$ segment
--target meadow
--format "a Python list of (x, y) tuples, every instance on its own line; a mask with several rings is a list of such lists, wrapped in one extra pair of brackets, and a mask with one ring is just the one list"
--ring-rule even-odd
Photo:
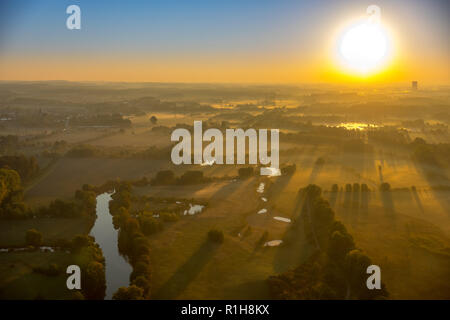
[[(450, 91), (447, 87), (432, 88), (413, 93), (404, 88), (375, 88), (267, 86), (136, 84), (52, 84), (55, 94), (48, 88), (40, 90), (21, 84), (16, 84), (22, 95), (35, 97), (30, 104), (10, 98), (8, 106), (17, 113), (16, 121), (1, 123), (2, 135), (13, 134), (19, 137), (16, 145), (2, 145), (2, 155), (18, 153), (36, 157), (41, 169), (40, 173), (25, 185), (25, 202), (32, 209), (58, 199), (70, 200), (83, 185), (99, 186), (110, 180), (137, 182), (144, 177), (149, 181), (161, 170), (172, 170), (177, 177), (189, 170), (198, 170), (213, 181), (189, 185), (171, 185), (133, 184), (132, 203), (141, 196), (206, 202), (207, 206), (200, 214), (181, 216), (176, 222), (165, 222), (163, 230), (147, 236), (151, 252), (151, 298), (159, 299), (270, 299), (267, 277), (298, 267), (310, 257), (314, 249), (303, 228), (292, 229), (293, 222), (299, 219), (296, 200), (299, 189), (314, 183), (320, 187), (338, 219), (343, 222), (359, 248), (366, 252), (380, 268), (391, 299), (449, 299), (450, 241), (450, 192), (448, 146), (450, 139), (448, 130)], [(280, 128), (280, 165), (296, 164), (295, 173), (276, 177), (253, 176), (246, 179), (238, 179), (238, 170), (246, 165), (206, 165), (174, 166), (164, 152), (171, 146), (170, 132), (177, 127), (191, 127), (194, 120), (203, 120), (209, 127), (228, 128)], [(22, 297), (32, 299), (39, 295), (60, 299), (72, 298), (60, 285), (64, 275), (52, 278), (47, 294), (38, 290), (49, 278), (32, 272), (32, 267), (56, 262), (61, 265), (82, 258), (64, 253), (20, 252), (0, 253), (0, 298)], [(79, 218), (69, 219), (40, 217), (33, 219), (0, 221), (0, 248), (23, 246), (27, 229), (38, 229), (43, 235), (44, 243), (62, 239), (71, 239), (77, 234), (89, 234), (93, 222)], [(107, 127), (79, 127), (66, 120), (71, 115), (80, 121), (91, 121), (107, 113), (106, 122), (117, 112), (132, 123), (123, 127), (120, 121)], [(206, 236), (211, 229), (220, 229), (224, 235), (223, 243), (211, 243)], [(358, 189), (347, 190), (347, 185), (368, 185), (368, 196), (363, 198)], [(70, 151), (81, 146), (89, 146), (94, 152), (74, 156)], [(47, 112), (45, 123), (26, 118), (27, 113), (40, 117), (39, 112)], [(263, 246), (264, 241), (283, 240), (280, 246)], [(291, 223), (277, 220), (273, 217), (291, 218)], [(390, 186), (388, 192), (379, 189), (385, 182)], [(264, 193), (256, 192), (261, 183), (265, 184)], [(156, 124), (150, 121), (152, 115), (157, 118)], [(44, 99), (51, 97), (52, 103)]]

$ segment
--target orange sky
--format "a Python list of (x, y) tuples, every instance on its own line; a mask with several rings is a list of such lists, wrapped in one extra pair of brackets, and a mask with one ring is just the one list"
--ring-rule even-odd
[[(318, 1), (314, 4), (282, 1), (278, 4), (261, 4), (255, 12), (254, 7), (237, 3), (223, 4), (221, 8), (202, 2), (197, 3), (197, 9), (183, 8), (191, 11), (170, 12), (163, 5), (150, 21), (139, 15), (145, 10), (137, 5), (120, 8), (112, 7), (107, 10), (80, 0), (84, 20), (82, 30), (70, 31), (66, 29), (64, 8), (49, 4), (21, 9), (20, 15), (9, 14), (8, 24), (0, 25), (4, 29), (0, 36), (0, 80), (59, 80), (82, 81), (229, 82), (299, 83), (348, 82), (407, 82), (414, 80), (431, 84), (450, 84), (450, 36), (449, 23), (442, 11), (449, 7), (436, 0), (426, 3), (381, 1), (382, 21), (392, 33), (392, 57), (380, 73), (364, 76), (357, 76), (340, 67), (336, 62), (335, 55), (339, 33), (346, 22), (365, 15), (366, 6), (357, 2), (340, 0), (332, 3)], [(107, 21), (119, 18), (120, 24), (108, 25)], [(240, 16), (235, 16), (238, 9), (244, 10)], [(168, 22), (169, 13), (176, 16)], [(155, 8), (148, 8), (149, 12), (154, 12)]]

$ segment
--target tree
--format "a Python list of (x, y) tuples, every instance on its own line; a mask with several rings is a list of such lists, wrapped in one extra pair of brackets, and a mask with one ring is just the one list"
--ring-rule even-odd
[(26, 233), (26, 241), (27, 245), (38, 247), (42, 244), (42, 234), (38, 231), (34, 229), (28, 229)]
[(32, 157), (27, 157), (23, 155), (16, 155), (12, 156), (4, 156), (0, 157), (0, 167), (7, 167), (17, 171), (23, 181), (27, 181), (33, 177), (39, 170), (39, 166), (38, 166), (36, 158)]
[(350, 250), (353, 250), (355, 246), (353, 238), (350, 234), (340, 231), (334, 231), (331, 236), (329, 243), (328, 251), (328, 255), (332, 258), (338, 261), (342, 261)]
[(4, 180), (2, 179), (0, 179), (0, 204), (6, 196), (8, 192), (8, 189), (6, 184)]
[(179, 183), (183, 185), (188, 184), (195, 184), (204, 182), (204, 175), (203, 171), (189, 170), (190, 171), (186, 171), (179, 179)]
[(144, 298), (144, 290), (136, 285), (132, 285), (128, 287), (120, 287), (117, 291), (113, 296), (112, 299), (115, 300), (143, 300)]
[[(20, 193), (22, 189), (21, 180), (19, 174), (14, 170), (8, 169), (3, 167), (0, 171), (0, 186), (1, 184), (0, 193), (0, 204), (4, 200), (11, 200), (11, 196), (15, 194)], [(21, 198), (17, 198), (16, 200), (22, 200)]]
[(157, 123), (158, 119), (157, 120), (156, 115), (155, 117), (154, 115), (150, 117), (150, 122), (154, 125)]
[(92, 300), (100, 300), (104, 299), (105, 295), (106, 288), (105, 271), (104, 264), (94, 261), (89, 263), (86, 269), (82, 274), (82, 288), (83, 294), (87, 299)]
[(379, 188), (381, 192), (389, 192), (391, 187), (390, 188), (390, 184), (386, 182), (385, 182), (381, 184)]
[(306, 197), (309, 201), (313, 201), (315, 199), (320, 197), (322, 192), (321, 188), (316, 185), (312, 184), (309, 184), (304, 190), (305, 195)]
[(148, 279), (144, 276), (138, 276), (133, 280), (131, 284), (143, 289), (144, 295), (148, 295), (150, 288), (150, 283)]
[(320, 226), (321, 227), (326, 227), (332, 224), (334, 220), (334, 212), (329, 205), (328, 201), (327, 201), (322, 198), (317, 198), (313, 204), (312, 212), (313, 222), (315, 226), (316, 227)]
[(351, 193), (352, 191), (352, 185), (350, 184), (346, 184), (345, 189), (346, 192)]
[(71, 300), (84, 300), (84, 296), (83, 295), (80, 291), (76, 290), (78, 291), (74, 291), (71, 296)]
[(139, 261), (133, 267), (133, 271), (130, 275), (130, 280), (134, 281), (136, 279), (139, 277), (149, 277), (150, 273), (150, 268), (149, 264), (145, 262)]
[(131, 217), (127, 209), (123, 207), (120, 207), (114, 215), (113, 218), (113, 224), (115, 229), (118, 229), (125, 226), (128, 220)]
[(349, 252), (348, 253), (345, 258), (345, 273), (347, 277), (351, 290), (352, 295), (358, 298), (360, 294), (361, 294), (367, 289), (366, 284), (366, 280), (368, 276), (366, 272), (368, 266), (372, 264), (370, 258), (359, 250), (356, 249)]
[(79, 252), (83, 247), (86, 247), (90, 245), (93, 241), (92, 237), (85, 235), (79, 234), (81, 235), (76, 235), (72, 240), (71, 246), (72, 248), (75, 252)]
[(156, 176), (151, 182), (153, 185), (159, 185), (172, 184), (175, 180), (175, 175), (173, 171), (169, 170), (162, 170), (157, 173)]
[(157, 232), (161, 230), (163, 226), (161, 222), (158, 220), (152, 217), (148, 217), (144, 216), (139, 219), (139, 221), (142, 231), (145, 235), (149, 235)]
[(332, 186), (332, 190), (330, 190), (334, 193), (336, 193), (340, 190), (339, 189), (337, 184), (333, 184)]

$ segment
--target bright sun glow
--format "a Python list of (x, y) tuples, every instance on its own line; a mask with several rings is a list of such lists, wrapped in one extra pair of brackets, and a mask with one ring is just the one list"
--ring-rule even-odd
[(386, 62), (389, 51), (389, 38), (385, 29), (380, 23), (367, 21), (363, 21), (352, 26), (345, 31), (342, 36), (339, 43), (339, 54), (342, 62), (346, 68), (354, 72), (365, 75), (373, 73), (379, 70)]

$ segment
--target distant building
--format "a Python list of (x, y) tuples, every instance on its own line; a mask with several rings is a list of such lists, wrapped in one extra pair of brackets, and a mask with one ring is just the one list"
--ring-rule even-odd
[(412, 90), (418, 90), (418, 81), (412, 81)]

